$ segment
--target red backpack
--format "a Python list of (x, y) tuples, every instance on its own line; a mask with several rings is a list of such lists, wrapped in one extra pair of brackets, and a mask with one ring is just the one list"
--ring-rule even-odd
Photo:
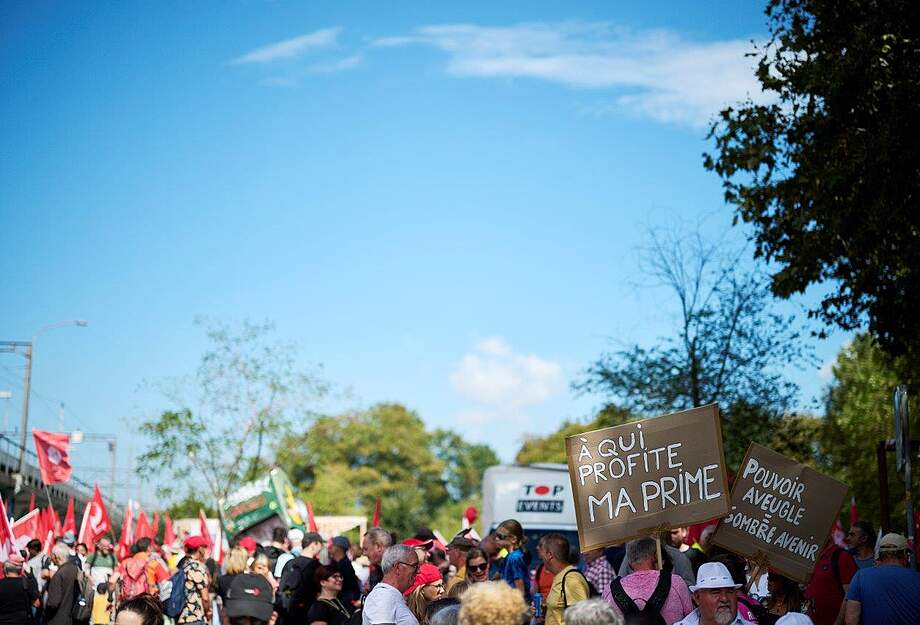
[(146, 570), (148, 562), (132, 557), (124, 562), (124, 574), (121, 579), (120, 601), (124, 601), (132, 599), (149, 591)]

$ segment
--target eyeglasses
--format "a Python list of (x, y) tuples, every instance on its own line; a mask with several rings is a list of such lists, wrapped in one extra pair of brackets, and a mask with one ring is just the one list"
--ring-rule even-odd
[(327, 579), (335, 579), (342, 580), (343, 578), (342, 574), (336, 573), (332, 575)]
[(416, 571), (419, 569), (420, 565), (418, 562), (412, 563), (404, 562), (402, 561), (398, 561), (397, 564), (399, 565), (403, 565), (409, 567), (413, 570)]
[(477, 565), (467, 565), (468, 571), (475, 573), (486, 571), (488, 568), (488, 563), (484, 563)]

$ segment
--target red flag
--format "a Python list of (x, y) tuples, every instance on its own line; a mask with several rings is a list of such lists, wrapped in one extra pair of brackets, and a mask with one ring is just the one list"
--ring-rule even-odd
[(40, 470), (43, 483), (47, 485), (66, 481), (70, 478), (72, 471), (68, 458), (69, 436), (65, 433), (54, 433), (34, 429), (32, 431), (38, 457)]
[(139, 512), (136, 527), (134, 533), (134, 542), (141, 538), (154, 538), (153, 532), (145, 513), (141, 507), (139, 507)]
[(62, 536), (63, 532), (61, 523), (59, 515), (53, 507), (49, 507), (51, 508), (51, 516), (53, 521), (53, 525), (55, 536)]
[(90, 499), (85, 505), (77, 541), (80, 543), (86, 544), (89, 551), (94, 551), (94, 542), (87, 535), (88, 526), (90, 514), (93, 502)]
[(62, 534), (69, 532), (76, 534), (77, 531), (75, 521), (74, 498), (70, 495), (68, 502), (63, 525), (61, 529)]
[(35, 508), (36, 497), (34, 492), (33, 492), (30, 497), (29, 508), (29, 512), (33, 511)]
[(153, 535), (155, 541), (159, 533), (160, 517), (158, 512), (154, 512), (153, 519), (152, 529)]
[(317, 532), (318, 528), (315, 519), (312, 506), (312, 503), (308, 502), (306, 503), (308, 522), (308, 530), (311, 532)]
[(133, 541), (133, 513), (132, 502), (129, 500), (125, 511), (120, 538), (117, 546), (116, 555), (119, 560), (123, 560), (130, 556), (130, 548)]
[(1, 496), (0, 499), (0, 557), (5, 562), (10, 553), (14, 551), (15, 537), (9, 523), (6, 506)]
[(15, 538), (19, 538), (23, 536), (28, 536), (31, 538), (35, 538), (39, 536), (39, 532), (38, 525), (40, 514), (39, 510), (34, 509), (13, 523), (11, 527), (11, 530)]
[(859, 520), (859, 516), (855, 500), (855, 497), (851, 497), (851, 503), (849, 517), (849, 525), (851, 526)]
[(46, 535), (42, 550), (44, 554), (50, 556), (51, 550), (54, 544), (54, 536), (53, 531), (49, 530)]
[(381, 498), (378, 496), (375, 503), (375, 507), (373, 517), (372, 527), (376, 528), (380, 528), (381, 504)]
[(107, 512), (98, 484), (94, 484), (94, 494), (92, 499), (87, 533), (87, 537), (91, 543), (95, 543), (112, 529), (110, 521)]
[(164, 514), (165, 518), (164, 544), (171, 546), (175, 543), (176, 537), (173, 530), (172, 521), (168, 513)]
[(207, 526), (205, 513), (204, 513), (203, 509), (200, 509), (199, 520), (200, 528), (200, 534), (207, 542), (209, 550), (213, 550), (214, 544)]

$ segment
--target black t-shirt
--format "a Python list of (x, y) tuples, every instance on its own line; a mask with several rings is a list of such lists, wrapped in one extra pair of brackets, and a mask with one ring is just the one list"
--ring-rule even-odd
[(351, 610), (337, 599), (331, 601), (326, 599), (317, 599), (310, 608), (307, 619), (307, 623), (324, 622), (330, 625), (345, 625), (351, 614)]
[(219, 576), (217, 583), (217, 594), (226, 602), (227, 598), (227, 594), (230, 588), (231, 583), (237, 574), (226, 574)]
[(20, 625), (31, 623), (31, 609), (32, 603), (38, 596), (36, 589), (22, 577), (7, 577), (0, 580), (0, 624), (7, 625)]

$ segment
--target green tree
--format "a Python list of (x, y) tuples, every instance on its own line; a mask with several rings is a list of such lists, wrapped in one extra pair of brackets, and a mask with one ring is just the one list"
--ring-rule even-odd
[(333, 514), (371, 514), (377, 497), (381, 497), (383, 525), (403, 535), (411, 534), (416, 526), (439, 518), (445, 507), (462, 511), (466, 505), (474, 504), (483, 469), (497, 461), (494, 451), (486, 446), (469, 444), (455, 433), (441, 430), (429, 433), (418, 415), (398, 404), (378, 404), (368, 410), (317, 418), (306, 432), (287, 434), (278, 445), (277, 463), (286, 470), (303, 498), (311, 502), (318, 513)]
[(174, 408), (141, 423), (140, 430), (148, 440), (148, 446), (138, 458), (138, 474), (147, 481), (156, 481), (158, 494), (174, 498), (186, 489), (197, 497), (209, 496), (214, 503), (245, 482), (257, 477), (270, 466), (267, 456), (271, 443), (296, 421), (303, 421), (310, 416), (303, 407), (326, 392), (326, 387), (315, 374), (302, 371), (296, 364), (296, 346), (273, 338), (274, 327), (271, 323), (256, 324), (245, 321), (237, 331), (221, 323), (201, 321), (206, 327), (208, 346), (195, 373), (157, 385)]
[(776, 313), (772, 308), (773, 299), (763, 277), (756, 271), (746, 271), (738, 267), (738, 254), (726, 255), (715, 245), (708, 244), (698, 235), (652, 234), (651, 243), (643, 258), (650, 278), (674, 294), (677, 312), (673, 334), (661, 338), (652, 347), (635, 346), (602, 355), (574, 386), (578, 391), (602, 394), (635, 414), (649, 416), (718, 402), (727, 436), (727, 461), (734, 467), (741, 459), (747, 441), (765, 437), (792, 407), (799, 388), (783, 374), (791, 366), (803, 367), (813, 361), (810, 349), (802, 340), (793, 318)]
[(817, 284), (824, 287), (822, 300), (809, 313), (827, 324), (851, 330), (866, 327), (890, 355), (909, 354), (915, 372), (920, 349), (920, 217), (917, 202), (920, 192), (920, 117), (920, 23), (915, 0), (769, 0), (766, 11), (771, 38), (751, 56), (759, 56), (757, 76), (765, 92), (776, 96), (774, 103), (758, 105), (750, 101), (723, 110), (709, 133), (715, 140), (715, 152), (704, 156), (704, 165), (722, 178), (726, 200), (736, 208), (736, 217), (752, 227), (756, 255), (772, 263), (772, 293), (787, 298)]
[(612, 404), (602, 409), (595, 417), (586, 423), (576, 422), (564, 422), (558, 430), (543, 437), (533, 436), (525, 439), (516, 456), (516, 462), (520, 464), (531, 464), (543, 462), (566, 464), (567, 460), (565, 449), (565, 438), (588, 431), (623, 424), (640, 418)]
[[(829, 472), (848, 484), (858, 504), (861, 517), (870, 519), (877, 528), (880, 524), (878, 475), (876, 453), (876, 442), (894, 437), (892, 396), (899, 379), (890, 360), (869, 335), (861, 335), (840, 351), (833, 369), (833, 380), (826, 397), (826, 413), (822, 438), (823, 464)], [(900, 526), (904, 517), (904, 497), (903, 480), (896, 471), (894, 454), (888, 453), (889, 490), (892, 504), (892, 521)]]

